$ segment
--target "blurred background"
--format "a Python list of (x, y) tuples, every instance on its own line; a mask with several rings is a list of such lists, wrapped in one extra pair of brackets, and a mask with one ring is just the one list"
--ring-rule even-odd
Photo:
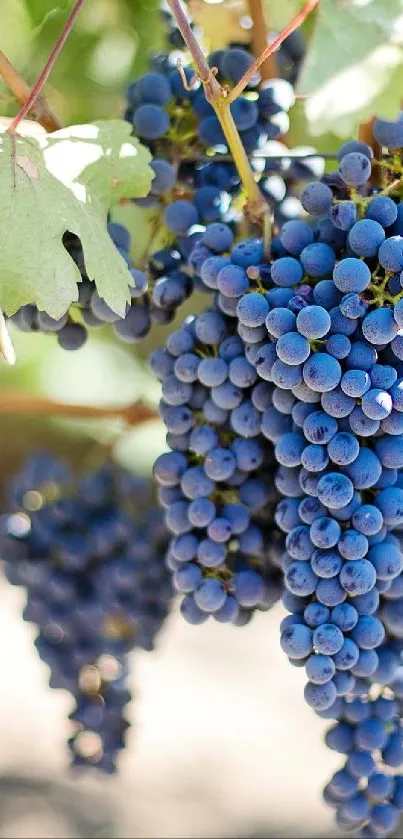
[[(67, 742), (72, 701), (67, 693), (48, 689), (48, 670), (33, 650), (34, 627), (22, 622), (23, 593), (0, 580), (0, 664), (3, 682), (0, 698), (0, 837), (215, 837), (306, 837), (335, 835), (331, 812), (321, 801), (321, 788), (339, 762), (321, 742), (326, 725), (303, 702), (304, 673), (291, 667), (279, 646), (278, 624), (283, 616), (282, 606), (258, 615), (245, 629), (210, 623), (200, 628), (186, 625), (175, 608), (160, 635), (155, 653), (132, 654), (132, 701), (129, 712), (132, 725), (118, 775), (113, 779), (69, 774)], [(88, 0), (57, 64), (45, 95), (64, 126), (123, 114), (125, 85), (146, 67), (148, 56), (165, 46), (158, 0)], [(101, 405), (127, 403), (141, 397), (156, 405), (160, 388), (147, 370), (146, 359), (151, 349), (161, 344), (170, 328), (155, 328), (137, 349), (116, 344), (108, 327), (93, 332), (89, 341), (78, 353), (65, 353), (51, 336), (24, 334), (13, 330), (18, 362), (14, 370), (0, 364), (0, 388), (42, 395), (61, 401)], [(88, 422), (0, 417), (0, 492), (3, 498), (8, 478), (19, 469), (30, 450), (47, 447), (77, 463), (101, 443), (117, 441), (114, 452), (120, 464), (149, 475), (155, 457), (166, 448), (163, 426), (157, 419), (123, 434), (119, 421)], [(1, 47), (30, 84), (36, 79), (65, 20), (65, 12), (55, 11), (41, 19), (46, 4), (14, 0), (1, 6)], [(239, 0), (210, 4), (197, 0), (193, 6), (205, 28), (206, 46), (212, 50), (231, 40), (247, 42), (250, 23)], [(133, 243), (133, 257), (140, 246), (147, 214), (131, 206), (114, 214), (136, 232)], [(297, 104), (293, 117), (291, 144), (307, 142), (302, 111)], [(7, 90), (0, 85), (0, 112), (5, 115), (16, 113)], [(328, 135), (314, 138), (316, 148), (332, 151), (338, 140)], [(196, 297), (180, 313), (180, 319), (203, 304)]]

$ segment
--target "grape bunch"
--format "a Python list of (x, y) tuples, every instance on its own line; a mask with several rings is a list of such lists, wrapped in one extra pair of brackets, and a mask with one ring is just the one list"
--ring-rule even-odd
[[(306, 669), (305, 699), (318, 714), (344, 718), (340, 710), (355, 701), (368, 703), (376, 686), (390, 685), (400, 669), (403, 611), (403, 555), (399, 531), (403, 531), (403, 316), (403, 216), (389, 158), (381, 169), (384, 189), (371, 185), (372, 150), (360, 141), (350, 141), (339, 150), (339, 169), (303, 189), (300, 201), (311, 219), (287, 221), (271, 243), (272, 259), (267, 259), (261, 239), (247, 239), (234, 245), (228, 234), (214, 237), (215, 253), (208, 229), (193, 252), (201, 280), (216, 292), (216, 306), (237, 322), (237, 333), (247, 344), (247, 357), (261, 382), (271, 389), (272, 400), (262, 416), (261, 431), (274, 447), (276, 490), (285, 497), (276, 505), (275, 524), (286, 536), (281, 565), (284, 575), (283, 604), (290, 613), (281, 624), (281, 645), (293, 665)], [(364, 793), (364, 771), (349, 783), (359, 802), (346, 806), (330, 784), (341, 827), (362, 828), (361, 836), (390, 836), (399, 813), (391, 802), (395, 788), (392, 781), (374, 812), (372, 792)], [(403, 146), (403, 117), (395, 123), (375, 120), (374, 131), (377, 141), (391, 152)], [(394, 727), (388, 724), (383, 747), (388, 755), (389, 741), (401, 743), (399, 706)], [(353, 742), (364, 751), (370, 747), (359, 736)], [(396, 761), (401, 762), (403, 755), (393, 746)]]
[(403, 811), (403, 774), (393, 774), (393, 770), (400, 767), (403, 762), (402, 695), (402, 679), (401, 672), (384, 695), (357, 697), (348, 701), (340, 698), (337, 708), (330, 714), (338, 721), (327, 731), (326, 742), (328, 747), (346, 756), (343, 767), (336, 771), (324, 791), (325, 801), (336, 810), (336, 824), (343, 831), (356, 831), (358, 836), (363, 838), (390, 836), (398, 827), (400, 815)]
[(262, 417), (272, 401), (271, 387), (257, 382), (256, 372), (247, 357), (245, 344), (235, 331), (233, 319), (226, 317), (215, 307), (194, 318), (187, 319), (179, 330), (169, 336), (166, 347), (155, 350), (150, 358), (151, 367), (162, 383), (161, 416), (167, 428), (167, 442), (172, 451), (161, 455), (155, 463), (154, 473), (159, 486), (159, 499), (166, 512), (166, 524), (172, 534), (167, 563), (172, 572), (176, 590), (185, 596), (181, 604), (182, 615), (191, 623), (201, 624), (211, 615), (217, 620), (242, 625), (248, 621), (254, 608), (267, 609), (280, 597), (282, 573), (278, 567), (282, 551), (280, 535), (275, 532), (273, 513), (277, 496), (270, 477), (274, 466), (272, 447), (261, 432)]
[(68, 690), (76, 703), (71, 715), (72, 733), (69, 743), (73, 766), (93, 766), (108, 773), (115, 771), (117, 752), (124, 747), (127, 722), (123, 714), (131, 697), (128, 682), (128, 655), (134, 647), (153, 650), (155, 638), (169, 612), (171, 599), (170, 578), (164, 566), (167, 536), (161, 513), (151, 502), (150, 487), (147, 481), (109, 464), (77, 481), (65, 463), (45, 454), (39, 454), (28, 461), (11, 486), (10, 512), (2, 517), (0, 548), (7, 578), (12, 584), (24, 587), (28, 596), (23, 618), (39, 628), (35, 645), (40, 656), (50, 669), (50, 687)]

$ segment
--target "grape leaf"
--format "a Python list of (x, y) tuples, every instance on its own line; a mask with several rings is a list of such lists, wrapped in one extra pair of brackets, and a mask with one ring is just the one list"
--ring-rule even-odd
[(150, 167), (151, 153), (137, 139), (131, 136), (131, 126), (123, 120), (108, 120), (85, 125), (71, 126), (48, 135), (41, 140), (47, 169), (68, 187), (73, 188), (78, 184), (84, 186), (87, 192), (107, 209), (121, 199), (142, 197), (148, 194), (154, 173)]
[(123, 198), (139, 198), (148, 194), (154, 174), (149, 165), (152, 159), (149, 151), (137, 138), (131, 136), (132, 126), (122, 120), (117, 119), (96, 122), (86, 125), (74, 125), (48, 135), (41, 141), (47, 169), (68, 187), (73, 188), (75, 184), (82, 184), (89, 193), (107, 209)]
[(35, 26), (43, 23), (46, 18), (62, 10), (67, 8), (69, 4), (68, 0), (24, 0), (25, 6), (29, 16), (32, 22)]
[(0, 135), (0, 178), (2, 186), (0, 193), (0, 308), (9, 316), (26, 303), (34, 303), (55, 318), (59, 318), (78, 297), (78, 283), (81, 277), (77, 267), (63, 245), (62, 238), (66, 230), (78, 235), (82, 243), (87, 274), (96, 284), (99, 293), (113, 310), (123, 316), (129, 297), (129, 289), (132, 279), (125, 262), (118, 252), (107, 232), (105, 207), (83, 184), (75, 184), (75, 189), (70, 189), (47, 170), (40, 144), (45, 142), (42, 135), (35, 138), (12, 137), (6, 133)]
[(287, 0), (286, 4), (284, 0), (263, 0), (263, 7), (268, 29), (279, 32), (296, 16), (303, 6), (303, 0)]
[(358, 0), (321, 0), (317, 15), (317, 22), (299, 82), (299, 92), (306, 96), (305, 110), (311, 133), (316, 135), (329, 130), (341, 137), (353, 134), (358, 123), (366, 121), (375, 114), (392, 119), (396, 118), (400, 105), (403, 76), (402, 66), (403, 58), (403, 0), (373, 0), (366, 2)]

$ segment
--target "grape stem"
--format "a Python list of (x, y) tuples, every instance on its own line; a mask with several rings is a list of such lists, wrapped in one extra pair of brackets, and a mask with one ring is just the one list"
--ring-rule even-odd
[(135, 426), (157, 417), (155, 409), (147, 405), (140, 400), (128, 405), (104, 407), (63, 403), (51, 400), (46, 397), (15, 392), (4, 392), (0, 402), (0, 415), (16, 415), (63, 416), (82, 419), (119, 418), (130, 425)]
[[(267, 47), (269, 38), (268, 39), (267, 18), (263, 12), (263, 5), (262, 0), (248, 0), (248, 6), (250, 17), (252, 21), (252, 53), (257, 60)], [(278, 77), (277, 62), (274, 53), (271, 53), (263, 63), (261, 69), (261, 76), (263, 80), (269, 80)]]
[(204, 54), (194, 35), (180, 0), (167, 0), (169, 6), (188, 49), (192, 56), (197, 74), (203, 84), (206, 98), (213, 107), (219, 120), (234, 162), (240, 175), (247, 198), (247, 210), (251, 218), (258, 220), (268, 212), (268, 206), (261, 193), (250, 165), (249, 160), (230, 112), (228, 91), (221, 86), (215, 77), (213, 70), (209, 67)]
[(302, 24), (309, 15), (318, 5), (321, 0), (307, 0), (301, 10), (274, 40), (264, 49), (262, 53), (253, 63), (230, 93), (227, 100), (230, 104), (236, 100), (262, 65), (279, 47), (284, 40)]
[(37, 101), (41, 90), (46, 82), (63, 47), (84, 4), (85, 0), (77, 0), (48, 59), (35, 84), (31, 91), (29, 96), (19, 112), (13, 120), (9, 128), (9, 133), (14, 133), (20, 123), (29, 113)]
[[(0, 49), (0, 75), (5, 83), (21, 106), (25, 106), (31, 94), (31, 89), (12, 64), (4, 53)], [(43, 97), (38, 97), (30, 110), (30, 114), (35, 121), (40, 123), (44, 127), (47, 132), (52, 132), (62, 128), (60, 124)]]

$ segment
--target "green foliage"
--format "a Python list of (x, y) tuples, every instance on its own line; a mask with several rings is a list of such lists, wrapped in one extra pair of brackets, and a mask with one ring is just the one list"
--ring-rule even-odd
[[(124, 88), (127, 81), (146, 67), (148, 55), (163, 49), (162, 21), (159, 12), (159, 0), (86, 0), (72, 31), (57, 61), (45, 90), (46, 99), (63, 125), (77, 124), (105, 118), (122, 116), (124, 108)], [(28, 83), (33, 84), (47, 59), (73, 6), (73, 0), (13, 0), (1, 5), (1, 47)], [(0, 100), (0, 114), (15, 114), (15, 103), (6, 104)], [(0, 94), (9, 95), (9, 91), (0, 79)], [(42, 20), (41, 14), (49, 10)]]
[(286, 4), (284, 0), (263, 0), (264, 4), (264, 9), (267, 23), (271, 30), (281, 31), (295, 16), (299, 12), (303, 5), (303, 0), (287, 0)]
[(48, 170), (67, 186), (73, 188), (75, 183), (86, 187), (86, 195), (107, 209), (124, 198), (144, 197), (149, 191), (153, 174), (149, 164), (152, 158), (147, 148), (140, 143), (138, 139), (131, 136), (131, 126), (123, 120), (110, 120), (65, 128), (39, 140), (44, 149), (44, 158)]
[(51, 15), (57, 14), (61, 10), (68, 8), (71, 4), (66, 0), (24, 0), (24, 4), (30, 19), (35, 26), (40, 24)]
[[(99, 293), (113, 310), (123, 316), (129, 297), (129, 289), (132, 279), (125, 263), (110, 239), (105, 226), (106, 213), (112, 194), (116, 201), (128, 186), (131, 196), (134, 182), (137, 195), (146, 195), (152, 175), (148, 163), (150, 156), (135, 139), (128, 137), (129, 126), (119, 121), (112, 123), (108, 135), (108, 124), (76, 127), (73, 132), (62, 131), (50, 136), (42, 135), (35, 139), (12, 138), (7, 133), (0, 136), (0, 175), (2, 186), (0, 201), (0, 306), (8, 314), (13, 314), (21, 305), (33, 303), (57, 319), (78, 297), (78, 283), (82, 277), (63, 245), (62, 238), (66, 230), (76, 234), (82, 243), (87, 274), (96, 284)], [(81, 135), (86, 141), (76, 139)]]
[(403, 0), (375, 0), (365, 3), (360, 0), (321, 0), (317, 15), (317, 22), (299, 84), (299, 92), (307, 96), (306, 113), (310, 132), (315, 136), (329, 130), (342, 137), (354, 134), (358, 123), (365, 121), (375, 114), (394, 119), (399, 111), (403, 78), (403, 30), (401, 24), (403, 9)]

